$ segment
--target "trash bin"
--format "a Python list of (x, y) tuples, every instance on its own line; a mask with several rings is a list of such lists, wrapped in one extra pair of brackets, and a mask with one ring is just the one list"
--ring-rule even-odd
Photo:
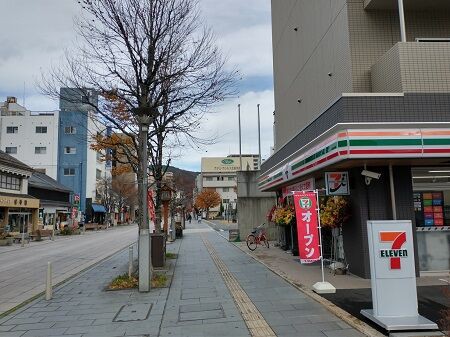
[(165, 266), (166, 241), (164, 233), (152, 233), (154, 234), (150, 234), (151, 240), (151, 248), (152, 262), (152, 266), (156, 268)]

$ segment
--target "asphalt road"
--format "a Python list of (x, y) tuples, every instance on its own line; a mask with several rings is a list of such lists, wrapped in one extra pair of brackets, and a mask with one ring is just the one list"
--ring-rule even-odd
[(223, 220), (207, 220), (203, 219), (202, 222), (206, 223), (208, 225), (213, 229), (215, 230), (221, 235), (228, 239), (228, 235), (229, 235), (228, 231), (231, 229), (238, 229), (238, 225), (239, 224), (230, 222)]
[(33, 242), (22, 247), (18, 244), (8, 247), (0, 247), (0, 315), (35, 296), (45, 290), (45, 279), (48, 261), (52, 262), (53, 272), (53, 284), (55, 285), (78, 273), (96, 263), (110, 256), (116, 252), (128, 246), (137, 240), (138, 230), (136, 225), (113, 228), (96, 232), (88, 232), (82, 235), (66, 237), (56, 237), (54, 241), (47, 239), (40, 242)]

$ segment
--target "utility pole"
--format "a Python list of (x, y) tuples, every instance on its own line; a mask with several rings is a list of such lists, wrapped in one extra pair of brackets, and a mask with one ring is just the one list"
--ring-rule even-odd
[(261, 168), (261, 164), (262, 160), (261, 155), (261, 138), (260, 121), (260, 104), (257, 104), (257, 108), (258, 122), (258, 146), (259, 150), (258, 155), (259, 153), (258, 166), (259, 171)]
[(150, 118), (149, 113), (151, 113), (150, 108), (140, 108), (135, 110), (139, 124), (139, 142), (141, 150), (141, 158), (140, 167), (142, 175), (141, 188), (141, 204), (139, 205), (142, 214), (141, 219), (142, 223), (140, 225), (138, 255), (139, 261), (139, 292), (148, 292), (151, 288), (152, 271), (151, 258), (151, 245), (149, 225), (148, 214), (148, 200), (147, 196), (148, 190), (148, 161), (147, 146), (148, 130), (150, 122)]
[(238, 116), (239, 134), (239, 151), (240, 167), (240, 171), (242, 171), (242, 150), (241, 133), (241, 117), (240, 108), (240, 104), (238, 104)]

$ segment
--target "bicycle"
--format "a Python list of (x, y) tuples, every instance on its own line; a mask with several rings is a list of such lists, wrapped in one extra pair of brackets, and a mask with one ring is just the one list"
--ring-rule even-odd
[(262, 228), (265, 224), (264, 222), (263, 224), (257, 227), (247, 236), (246, 241), (247, 246), (249, 250), (253, 251), (257, 248), (258, 244), (264, 244), (268, 249), (269, 247), (269, 242), (267, 238), (265, 229)]

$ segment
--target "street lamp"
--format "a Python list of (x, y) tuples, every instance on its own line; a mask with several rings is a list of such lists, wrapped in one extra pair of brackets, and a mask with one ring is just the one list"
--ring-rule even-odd
[(141, 149), (141, 163), (140, 161), (142, 177), (141, 187), (141, 202), (140, 206), (141, 212), (141, 222), (139, 228), (138, 258), (139, 260), (139, 292), (146, 292), (150, 291), (152, 274), (151, 253), (151, 246), (149, 226), (148, 211), (147, 212), (148, 204), (147, 194), (148, 192), (148, 162), (147, 145), (148, 131), (151, 117), (149, 115), (153, 109), (150, 108), (138, 108), (133, 110), (136, 115), (139, 125), (139, 141)]

